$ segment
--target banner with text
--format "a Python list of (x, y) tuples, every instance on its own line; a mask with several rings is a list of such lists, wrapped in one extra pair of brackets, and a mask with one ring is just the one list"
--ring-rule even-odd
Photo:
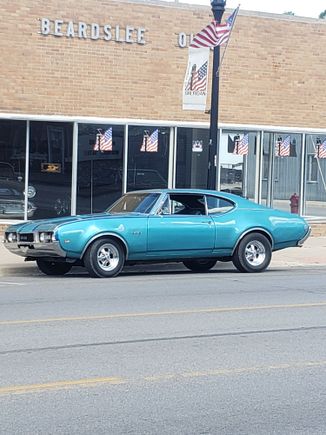
[(189, 48), (188, 64), (183, 87), (183, 110), (196, 110), (205, 111), (207, 94), (208, 75), (209, 57), (209, 48)]

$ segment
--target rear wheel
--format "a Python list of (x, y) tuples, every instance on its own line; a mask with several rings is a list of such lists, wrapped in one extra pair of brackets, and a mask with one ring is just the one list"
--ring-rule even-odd
[(41, 259), (37, 259), (36, 262), (38, 267), (40, 271), (47, 275), (51, 275), (55, 276), (64, 275), (70, 271), (72, 267), (72, 264), (63, 262), (48, 261), (48, 260)]
[(189, 269), (195, 272), (204, 272), (209, 270), (214, 267), (216, 263), (216, 259), (196, 259), (192, 260), (187, 260), (182, 263)]
[(87, 270), (91, 277), (95, 277), (99, 278), (106, 277), (114, 277), (120, 273), (125, 263), (125, 253), (121, 243), (112, 238), (104, 238), (95, 241), (90, 245), (85, 254), (84, 259), (84, 263)]
[(256, 272), (261, 272), (266, 269), (269, 265), (271, 260), (272, 254), (272, 250), (270, 241), (263, 235), (259, 233), (252, 233), (245, 236), (239, 243), (233, 255), (232, 260), (235, 267), (241, 272), (251, 273)]

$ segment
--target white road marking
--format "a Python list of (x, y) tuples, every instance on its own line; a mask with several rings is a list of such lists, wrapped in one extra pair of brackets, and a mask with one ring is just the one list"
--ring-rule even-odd
[(24, 286), (27, 284), (25, 283), (12, 282), (0, 281), (0, 286), (13, 285), (20, 286)]

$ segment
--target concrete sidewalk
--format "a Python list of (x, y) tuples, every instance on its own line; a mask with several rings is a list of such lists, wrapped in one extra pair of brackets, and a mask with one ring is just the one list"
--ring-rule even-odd
[[(302, 248), (290, 248), (280, 251), (274, 252), (270, 268), (276, 268), (309, 267), (319, 267), (326, 266), (326, 237), (310, 237), (306, 242)], [(0, 276), (28, 275), (38, 273), (38, 271), (35, 262), (24, 262), (24, 258), (10, 253), (4, 246), (4, 245), (1, 239), (0, 248)], [(183, 269), (183, 265), (173, 264), (166, 265), (158, 265), (140, 266), (142, 270), (151, 271), (158, 271), (179, 270)], [(221, 267), (225, 268), (227, 263), (220, 263)]]

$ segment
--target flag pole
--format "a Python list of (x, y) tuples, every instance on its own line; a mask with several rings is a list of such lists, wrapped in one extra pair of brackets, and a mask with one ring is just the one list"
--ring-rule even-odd
[[(215, 190), (216, 188), (219, 143), (218, 130), (218, 109), (219, 87), (219, 74), (220, 52), (220, 45), (214, 47), (213, 56), (212, 86), (211, 93), (210, 127), (209, 154), (207, 184), (207, 188)], [(220, 25), (225, 8), (226, 0), (211, 0), (211, 6), (215, 21)]]
[(230, 30), (230, 35), (226, 43), (223, 53), (221, 57), (219, 68), (220, 69), (223, 63), (223, 62), (225, 55), (231, 36), (234, 25), (239, 11), (240, 5), (240, 3), (236, 9), (235, 15), (233, 20), (232, 23)]

